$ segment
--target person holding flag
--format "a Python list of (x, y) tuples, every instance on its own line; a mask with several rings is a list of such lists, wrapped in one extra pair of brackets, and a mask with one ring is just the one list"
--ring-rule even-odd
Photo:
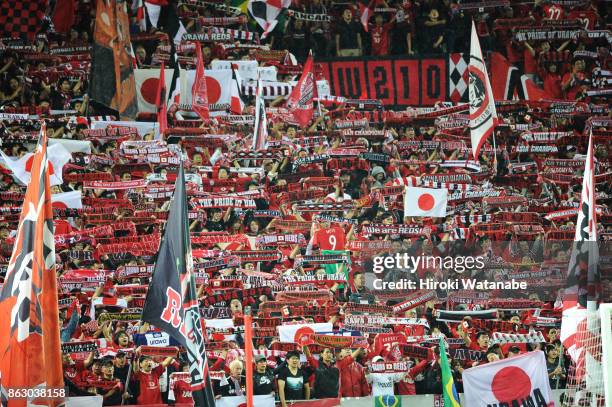
[(194, 402), (197, 407), (213, 407), (215, 403), (208, 371), (208, 367), (196, 290), (188, 222), (184, 170), (181, 162), (175, 184), (174, 195), (170, 208), (168, 219), (155, 264), (142, 313), (142, 320), (151, 323), (178, 341), (186, 349), (192, 381), (191, 385)]

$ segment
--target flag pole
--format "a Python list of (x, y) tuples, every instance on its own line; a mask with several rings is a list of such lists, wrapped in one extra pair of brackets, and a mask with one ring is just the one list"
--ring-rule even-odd
[(493, 163), (494, 169), (493, 167), (494, 174), (498, 175), (497, 174), (497, 154), (496, 143), (495, 132), (495, 128), (494, 126), (492, 133), (493, 144), (494, 152), (494, 158)]
[(244, 340), (245, 344), (245, 355), (246, 387), (246, 399), (247, 407), (254, 407), (253, 400), (253, 342), (252, 321), (252, 317), (250, 312), (244, 314), (245, 332), (245, 336)]
[[(321, 108), (321, 103), (320, 98), (317, 98), (317, 102), (319, 117), (323, 118), (322, 119), (321, 124), (322, 122), (323, 128), (324, 130), (328, 130), (326, 128), (325, 118), (324, 120)], [(315, 85), (316, 87), (316, 82)]]
[[(492, 135), (494, 154), (494, 158), (493, 162), (494, 168), (494, 174), (497, 175), (497, 150), (496, 145), (495, 128), (497, 125), (497, 118), (494, 118), (493, 125)], [(495, 105), (495, 101), (492, 93), (491, 96), (493, 99), (493, 105)], [(490, 55), (490, 51), (488, 51), (487, 54)], [(490, 63), (490, 57), (488, 60), (489, 60)]]
[[(563, 362), (564, 356), (563, 358), (564, 352), (564, 348), (562, 342), (561, 345), (558, 358), (559, 358), (558, 365), (557, 363), (557, 368), (562, 368), (563, 366)], [(561, 377), (561, 375), (558, 375), (556, 381), (556, 385), (555, 389), (558, 389)]]

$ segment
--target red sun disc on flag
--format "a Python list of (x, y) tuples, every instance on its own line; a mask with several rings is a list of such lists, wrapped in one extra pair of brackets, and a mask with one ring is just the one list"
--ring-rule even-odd
[(159, 79), (157, 78), (149, 78), (142, 82), (141, 87), (141, 94), (144, 100), (148, 103), (154, 105), (156, 102), (156, 96), (158, 87)]
[(313, 329), (307, 326), (299, 328), (295, 333), (294, 336), (294, 342), (300, 345), (301, 346), (309, 345), (314, 343), (311, 338), (311, 334), (312, 336), (315, 333)]
[(206, 81), (208, 101), (209, 104), (214, 104), (218, 102), (220, 98), (221, 94), (221, 87), (219, 83), (215, 78), (206, 75)]
[[(33, 155), (27, 159), (25, 165), (25, 171), (31, 173), (33, 163), (34, 155)], [(49, 159), (48, 162), (48, 172), (50, 176), (54, 174), (53, 165), (51, 161)]]
[(52, 202), (52, 207), (54, 208), (63, 209), (67, 209), (68, 207), (65, 203), (60, 201), (55, 201), (57, 202)]
[(491, 383), (491, 390), (499, 402), (507, 402), (513, 400), (518, 400), (526, 398), (531, 392), (532, 388), (532, 384), (530, 379), (523, 369), (513, 366), (509, 366), (498, 371), (495, 375)]
[(432, 195), (428, 193), (423, 193), (425, 194), (420, 195), (417, 202), (419, 209), (420, 209), (424, 211), (429, 211), (434, 207), (435, 203), (435, 199)]

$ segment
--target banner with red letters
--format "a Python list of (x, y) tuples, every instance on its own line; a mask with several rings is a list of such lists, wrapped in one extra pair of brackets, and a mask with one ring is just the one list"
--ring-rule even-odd
[(323, 76), (329, 81), (331, 92), (334, 96), (340, 96), (351, 99), (377, 99), (382, 101), (383, 105), (399, 107), (412, 106), (430, 106), (439, 101), (450, 101), (450, 91), (454, 82), (449, 71), (449, 55), (441, 55), (428, 58), (388, 57), (382, 58), (377, 57), (341, 58), (319, 60), (315, 61), (322, 69)]

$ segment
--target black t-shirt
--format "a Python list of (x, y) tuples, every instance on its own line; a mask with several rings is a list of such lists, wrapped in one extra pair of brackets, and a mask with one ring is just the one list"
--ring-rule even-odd
[(285, 381), (285, 400), (302, 400), (305, 398), (304, 389), (304, 384), (308, 383), (303, 370), (298, 368), (298, 369), (295, 375), (285, 366), (279, 371), (278, 375), (278, 379)]
[(339, 384), (339, 369), (333, 365), (326, 365), (319, 359), (319, 363), (314, 373), (315, 374), (314, 389), (316, 398), (334, 398), (338, 396)]
[(355, 49), (359, 48), (357, 39), (357, 35), (360, 31), (360, 25), (353, 21), (347, 24), (343, 19), (342, 21), (338, 23), (336, 32), (339, 36), (339, 49)]
[(208, 220), (205, 224), (205, 228), (209, 231), (225, 231), (226, 226), (225, 222), (221, 221), (217, 222), (212, 220)]
[[(120, 405), (122, 400), (122, 393), (120, 390), (116, 389), (113, 393), (113, 394), (103, 399), (103, 406), (111, 406)], [(99, 395), (104, 395), (110, 390), (101, 389), (97, 389)]]
[(267, 369), (263, 374), (258, 372), (255, 370), (253, 374), (253, 395), (266, 395), (272, 393), (274, 389), (274, 377), (273, 372)]
[(421, 37), (423, 40), (425, 48), (425, 52), (432, 52), (436, 50), (430, 48), (436, 43), (440, 36), (444, 36), (446, 31), (446, 24), (436, 24), (438, 25), (428, 26), (424, 25), (423, 32)]
[(127, 380), (127, 378), (129, 370), (129, 364), (124, 365), (126, 366), (120, 368), (116, 367), (114, 369), (114, 375), (123, 382), (125, 383)]

